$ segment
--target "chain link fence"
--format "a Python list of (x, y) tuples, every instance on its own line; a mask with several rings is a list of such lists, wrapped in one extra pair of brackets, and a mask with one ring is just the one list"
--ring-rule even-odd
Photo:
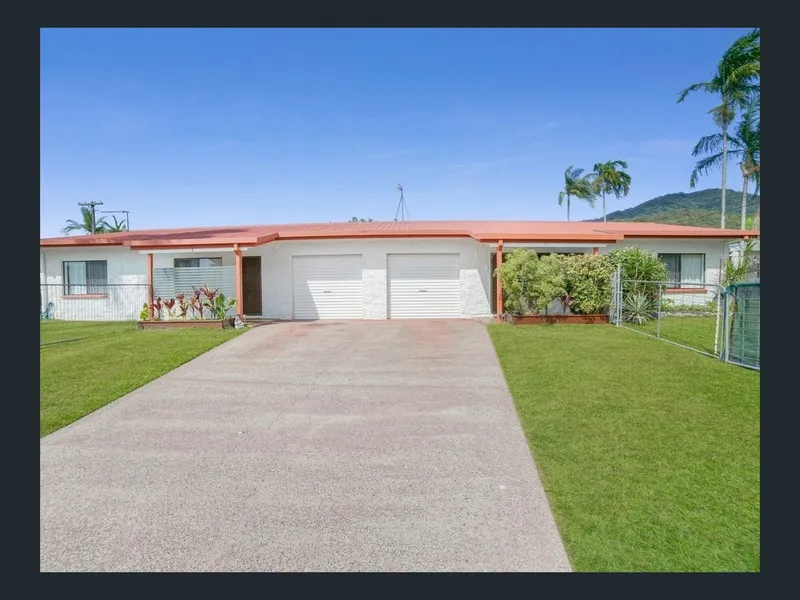
[(646, 281), (622, 279), (619, 268), (613, 276), (610, 321), (614, 324), (710, 356), (755, 369), (760, 369), (760, 283), (734, 284), (727, 289), (720, 284), (659, 281)]
[(56, 284), (40, 284), (40, 347), (52, 344), (73, 341), (135, 329), (138, 320), (143, 307), (149, 302), (150, 288), (148, 284), (108, 284), (87, 286)]

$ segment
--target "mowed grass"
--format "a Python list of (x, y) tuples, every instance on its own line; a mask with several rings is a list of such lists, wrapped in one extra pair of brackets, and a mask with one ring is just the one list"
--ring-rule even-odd
[(93, 322), (75, 321), (45, 320), (40, 322), (40, 345), (46, 345), (73, 341), (90, 337), (103, 336), (109, 334), (135, 330), (137, 326), (135, 321), (109, 321)]
[[(715, 354), (715, 334), (717, 323), (716, 316), (665, 316), (661, 319), (660, 330), (660, 336), (664, 339), (682, 344), (711, 354)], [(657, 321), (653, 319), (641, 325), (634, 325), (627, 323), (624, 325), (656, 336), (657, 330)]]
[[(97, 335), (97, 329), (91, 329), (81, 341), (68, 341), (40, 347), (40, 436), (48, 435), (166, 373), (212, 348), (240, 334), (245, 330), (186, 329), (180, 330), (147, 331), (137, 330), (135, 324), (106, 329), (105, 335)], [(69, 338), (81, 337), (80, 330), (73, 325), (69, 327)], [(93, 328), (97, 324), (87, 323), (84, 328)], [(41, 327), (53, 327), (54, 322)]]
[(574, 569), (583, 571), (760, 571), (760, 478), (759, 459), (760, 411), (759, 374), (618, 327), (575, 325), (531, 326), (489, 325), (489, 329), (524, 430), (533, 451)]

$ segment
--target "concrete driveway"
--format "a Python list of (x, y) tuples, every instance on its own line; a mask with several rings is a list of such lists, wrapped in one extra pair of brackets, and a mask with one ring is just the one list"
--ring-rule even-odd
[(571, 569), (485, 326), (473, 320), (286, 323), (260, 327), (219, 347), (41, 441), (41, 567), (42, 571), (565, 571)]

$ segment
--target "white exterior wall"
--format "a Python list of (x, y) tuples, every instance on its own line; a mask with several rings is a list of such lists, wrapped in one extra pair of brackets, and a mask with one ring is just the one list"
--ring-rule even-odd
[(291, 319), (293, 314), (292, 297), (292, 256), (313, 255), (361, 254), (362, 260), (364, 319), (387, 319), (387, 255), (397, 253), (455, 253), (459, 255), (462, 316), (467, 317), (490, 315), (491, 280), (489, 250), (487, 246), (471, 239), (458, 238), (446, 239), (407, 238), (403, 239), (376, 239), (289, 241), (273, 242), (247, 251), (246, 256), (262, 256), (262, 295), (263, 316), (271, 318)]
[(107, 275), (109, 284), (147, 284), (147, 257), (124, 247), (77, 247), (75, 248), (48, 248), (40, 249), (40, 283), (60, 285), (43, 285), (42, 296), (43, 309), (49, 301), (53, 303), (53, 318), (67, 320), (129, 320), (138, 316), (144, 303), (148, 301), (147, 288), (143, 285), (137, 287), (109, 288), (108, 298), (95, 298), (63, 297), (63, 261), (78, 261), (107, 260)]

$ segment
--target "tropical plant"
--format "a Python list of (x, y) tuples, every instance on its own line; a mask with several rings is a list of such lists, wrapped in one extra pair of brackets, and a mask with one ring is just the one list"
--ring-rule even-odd
[(658, 258), (657, 254), (638, 247), (626, 247), (613, 250), (606, 255), (614, 267), (619, 266), (623, 293), (626, 295), (641, 291), (653, 299), (657, 298), (659, 292), (660, 282), (665, 282), (667, 278), (667, 272), (666, 265)]
[(148, 303), (144, 303), (141, 312), (140, 310), (139, 320), (141, 321), (145, 321), (150, 320), (150, 306)]
[(622, 317), (624, 321), (637, 325), (640, 325), (653, 318), (653, 314), (655, 307), (653, 298), (647, 293), (642, 291), (638, 291), (625, 296), (622, 307)]
[(631, 176), (623, 170), (629, 168), (626, 162), (621, 160), (616, 160), (603, 163), (595, 163), (593, 170), (593, 178), (592, 180), (594, 193), (602, 195), (602, 205), (603, 221), (606, 222), (606, 194), (613, 194), (618, 199), (622, 196), (627, 196), (630, 190)]
[(566, 295), (564, 301), (564, 308), (576, 314), (598, 314), (605, 313), (610, 306), (611, 292), (611, 282), (614, 266), (605, 255), (578, 254), (561, 257)]
[[(743, 179), (743, 184), (741, 214), (741, 229), (745, 230), (747, 217), (746, 213), (748, 188), (750, 179), (755, 181), (754, 197), (758, 192), (760, 187), (760, 94), (751, 94), (743, 110), (741, 119), (736, 129), (736, 138), (742, 143), (742, 159), (739, 164)], [(757, 221), (760, 215), (760, 203), (754, 220)]]
[(81, 209), (82, 220), (80, 222), (70, 219), (66, 220), (66, 225), (62, 230), (63, 234), (68, 235), (73, 232), (82, 232), (85, 234), (97, 233), (105, 233), (109, 225), (104, 217), (94, 221), (94, 228), (93, 223), (94, 216), (92, 210), (84, 205)]
[[(147, 318), (141, 320), (162, 320), (162, 310), (164, 306), (161, 297), (157, 297), (149, 306), (145, 305), (148, 311)], [(140, 315), (140, 316), (144, 315), (145, 310), (144, 307)]]
[(116, 217), (112, 217), (114, 222), (113, 225), (106, 222), (105, 230), (104, 232), (108, 233), (123, 232), (128, 231), (127, 226), (125, 221), (118, 221)]
[(177, 314), (178, 318), (184, 319), (188, 318), (189, 311), (191, 308), (191, 302), (187, 300), (185, 294), (181, 293), (176, 296), (177, 308)]
[[(735, 117), (737, 107), (745, 104), (747, 96), (759, 89), (754, 82), (760, 75), (760, 30), (755, 30), (737, 39), (723, 55), (711, 79), (707, 82), (695, 83), (681, 91), (678, 96), (678, 103), (682, 103), (689, 94), (700, 91), (720, 97), (720, 104), (709, 111), (715, 122), (721, 129), (721, 158), (720, 162), (722, 179), (721, 212), (721, 228), (725, 228), (727, 177), (728, 130)], [(690, 179), (690, 186), (694, 186)]]
[[(747, 98), (747, 103), (744, 107), (740, 121), (728, 138), (729, 147), (726, 156), (736, 158), (741, 169), (743, 180), (740, 229), (745, 229), (747, 216), (747, 198), (749, 182), (752, 178), (756, 183), (757, 189), (760, 185), (760, 96), (753, 94)], [(721, 132), (702, 137), (691, 152), (693, 157), (704, 155), (697, 163), (690, 177), (690, 185), (694, 187), (701, 174), (707, 174), (711, 169), (722, 165), (723, 159), (722, 145), (724, 141)]]
[(170, 321), (174, 316), (174, 309), (176, 302), (174, 298), (167, 300), (163, 301), (163, 307), (165, 318)]
[(232, 309), (236, 306), (237, 300), (234, 298), (227, 298), (223, 293), (219, 293), (215, 298), (210, 308), (216, 319), (220, 320), (224, 320), (227, 316), (228, 311)]
[(503, 263), (495, 270), (504, 291), (505, 305), (510, 314), (527, 314), (544, 313), (553, 301), (562, 298), (566, 293), (561, 266), (557, 255), (539, 257), (535, 251), (528, 251), (521, 249), (515, 249), (507, 255)]
[(724, 264), (720, 280), (721, 284), (726, 287), (744, 281), (748, 273), (751, 269), (755, 250), (756, 239), (752, 238), (745, 242), (743, 248), (738, 257), (735, 258), (729, 255)]
[(585, 169), (577, 168), (571, 165), (566, 170), (564, 174), (564, 189), (559, 192), (558, 199), (559, 206), (563, 205), (566, 198), (567, 216), (567, 220), (570, 221), (570, 206), (572, 197), (585, 201), (593, 208), (596, 195), (593, 187), (591, 175), (583, 175)]
[(202, 298), (204, 294), (201, 288), (193, 288), (193, 295), (190, 301), (190, 306), (193, 315), (197, 314), (197, 318), (202, 319), (204, 318), (204, 312), (205, 304)]

